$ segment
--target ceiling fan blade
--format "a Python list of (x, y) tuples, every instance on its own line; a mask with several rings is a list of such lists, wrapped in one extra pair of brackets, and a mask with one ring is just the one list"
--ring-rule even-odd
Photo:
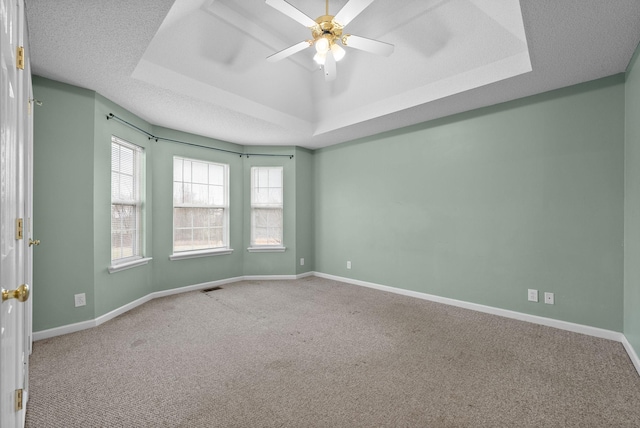
[(332, 52), (330, 50), (326, 55), (325, 64), (324, 62), (323, 70), (325, 77), (325, 81), (328, 82), (332, 81), (336, 79), (337, 72), (336, 67), (336, 62)]
[(334, 21), (338, 23), (344, 27), (363, 11), (367, 7), (375, 0), (351, 0), (346, 3), (338, 13), (334, 16)]
[(266, 4), (274, 8), (298, 22), (306, 27), (310, 28), (314, 27), (318, 24), (311, 18), (289, 3), (284, 0), (266, 0)]
[(276, 62), (294, 54), (307, 48), (312, 44), (308, 41), (303, 41), (296, 44), (278, 52), (267, 57), (267, 61), (272, 62)]
[(387, 43), (359, 36), (346, 34), (348, 35), (343, 36), (342, 41), (344, 45), (353, 48), (384, 56), (388, 56), (392, 54), (394, 50), (394, 45)]

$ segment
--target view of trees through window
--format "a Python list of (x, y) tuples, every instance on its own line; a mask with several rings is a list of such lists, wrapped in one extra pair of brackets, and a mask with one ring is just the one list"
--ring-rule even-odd
[(251, 246), (281, 246), (283, 241), (283, 167), (253, 167), (251, 170), (252, 190), (251, 195), (252, 223)]
[[(174, 156), (173, 162), (173, 253), (229, 248), (229, 165)], [(112, 136), (111, 199), (111, 259), (117, 263), (142, 257), (142, 182), (144, 149)], [(251, 246), (283, 246), (283, 167), (251, 167)]]
[(174, 157), (174, 187), (173, 191), (174, 209), (173, 223), (174, 227), (173, 252), (193, 251), (228, 247), (228, 165)]
[(112, 242), (111, 251), (111, 259), (116, 260), (136, 256), (138, 252), (136, 235), (137, 225), (137, 218), (135, 206), (119, 204), (112, 204), (112, 210), (111, 214), (112, 220), (112, 229), (111, 238)]

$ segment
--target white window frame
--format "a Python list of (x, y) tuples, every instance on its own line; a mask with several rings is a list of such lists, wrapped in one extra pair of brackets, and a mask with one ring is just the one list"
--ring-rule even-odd
[[(209, 256), (230, 254), (234, 251), (230, 247), (229, 182), (229, 172), (230, 168), (228, 164), (189, 158), (181, 156), (173, 156), (173, 187), (172, 191), (173, 197), (172, 232), (172, 254), (169, 256), (170, 260), (177, 260)], [(176, 208), (186, 208), (223, 209), (223, 245), (219, 247), (214, 247), (202, 249), (196, 249), (176, 251), (176, 219), (175, 212)], [(177, 181), (176, 161), (182, 161), (184, 166), (184, 162), (198, 163), (223, 168), (223, 204), (209, 203), (190, 203), (180, 202), (176, 202), (176, 186), (181, 185), (183, 194), (186, 183), (191, 185), (196, 184), (205, 185), (202, 183), (194, 183), (192, 177), (185, 180), (183, 168), (182, 175)], [(210, 188), (217, 185), (209, 183), (205, 184)]]
[[(284, 245), (284, 166), (253, 166), (251, 170), (251, 230), (250, 245), (248, 249), (249, 252), (283, 252), (287, 249)], [(280, 216), (281, 222), (279, 226), (280, 234), (277, 238), (278, 243), (272, 244), (256, 244), (256, 221), (257, 213), (261, 210), (280, 210), (281, 214)], [(280, 189), (281, 195), (280, 202), (274, 201), (262, 202), (258, 201), (257, 194), (258, 187), (267, 189), (276, 188), (267, 183), (258, 183), (260, 170), (278, 170), (280, 177)], [(269, 171), (266, 175), (269, 176)]]
[[(144, 257), (144, 226), (143, 222), (144, 216), (145, 172), (145, 149), (115, 136), (111, 137), (111, 165), (110, 169), (111, 173), (111, 224), (110, 253), (111, 263), (107, 270), (112, 273), (133, 267), (146, 264), (152, 259), (149, 257)], [(135, 212), (134, 217), (134, 225), (135, 234), (132, 246), (132, 255), (124, 257), (113, 258), (113, 234), (114, 232), (113, 209), (115, 205), (127, 206), (131, 206)], [(120, 186), (122, 176), (127, 175), (120, 166), (114, 169), (114, 163), (113, 153), (114, 145), (133, 151), (133, 171), (131, 175), (132, 180), (133, 192), (131, 198), (122, 198), (122, 194), (114, 195), (114, 178)], [(113, 176), (117, 173), (117, 178)]]

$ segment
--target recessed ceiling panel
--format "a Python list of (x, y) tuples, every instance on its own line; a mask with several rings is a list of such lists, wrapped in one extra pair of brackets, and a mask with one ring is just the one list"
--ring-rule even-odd
[[(325, 83), (323, 73), (313, 60), (315, 49), (311, 47), (278, 62), (266, 62), (266, 57), (287, 47), (312, 38), (310, 30), (259, 0), (236, 1), (230, 0), (177, 0), (145, 52), (133, 74), (134, 78), (217, 105), (310, 135), (318, 135), (531, 71), (531, 67), (519, 4), (511, 0), (495, 0), (488, 2), (477, 0), (375, 1), (345, 28), (345, 32), (376, 39), (395, 45), (395, 52), (387, 58), (345, 47), (346, 57), (337, 64), (337, 80)], [(325, 1), (290, 0), (291, 4), (313, 18), (325, 14)], [(330, 14), (336, 14), (347, 1), (330, 1)]]
[(397, 47), (391, 58), (382, 58), (351, 51), (341, 64), (341, 80), (334, 85), (333, 91), (324, 91), (315, 135), (419, 105), (531, 71), (531, 66), (519, 8), (512, 8), (510, 17), (501, 9), (501, 16), (495, 17), (487, 13), (495, 11), (478, 8), (473, 2), (464, 0), (442, 2), (409, 20), (392, 32), (382, 37)]

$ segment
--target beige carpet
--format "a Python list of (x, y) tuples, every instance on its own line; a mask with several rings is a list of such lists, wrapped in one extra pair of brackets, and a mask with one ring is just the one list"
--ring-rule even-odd
[(640, 427), (640, 378), (620, 343), (313, 277), (292, 281), (248, 281), (228, 285), (208, 293), (194, 292), (156, 299), (94, 329), (36, 342), (31, 360), (30, 399), (27, 410), (27, 427), (507, 427)]

